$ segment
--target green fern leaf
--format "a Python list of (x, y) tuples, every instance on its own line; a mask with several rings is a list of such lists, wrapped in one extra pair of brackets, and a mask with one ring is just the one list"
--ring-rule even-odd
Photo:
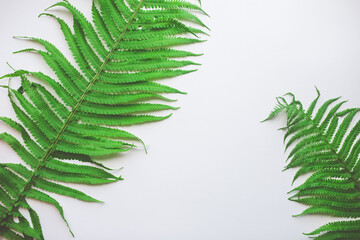
[[(291, 191), (293, 195), (288, 199), (310, 206), (306, 210), (297, 216), (312, 214), (323, 214), (346, 218), (360, 218), (360, 142), (359, 138), (360, 132), (360, 121), (354, 120), (360, 109), (352, 108), (340, 111), (340, 108), (345, 102), (338, 102), (338, 98), (328, 100), (313, 113), (320, 95), (317, 89), (318, 96), (311, 104), (307, 111), (302, 108), (302, 104), (293, 97), (292, 101), (288, 102), (283, 98), (279, 98), (278, 104), (265, 121), (273, 118), (281, 112), (285, 111), (288, 119), (285, 133), (286, 148), (293, 146), (288, 158), (289, 162), (285, 169), (298, 168), (293, 181), (305, 174), (310, 175), (306, 181)], [(350, 221), (339, 221), (325, 225), (307, 234), (317, 240), (360, 239), (360, 219)]]
[[(21, 87), (17, 90), (7, 86), (0, 86), (6, 90), (18, 121), (1, 116), (0, 120), (19, 133), (21, 140), (8, 133), (0, 133), (0, 139), (10, 145), (23, 161), (23, 164), (0, 163), (0, 236), (10, 239), (44, 239), (39, 216), (27, 202), (29, 198), (54, 205), (68, 226), (62, 206), (49, 193), (54, 193), (89, 202), (102, 202), (63, 183), (102, 184), (120, 181), (122, 176), (114, 176), (109, 168), (91, 159), (92, 156), (101, 156), (129, 151), (138, 143), (144, 144), (139, 138), (128, 132), (115, 127), (158, 121), (168, 118), (172, 114), (162, 115), (152, 115), (153, 112), (169, 111), (179, 109), (167, 104), (173, 100), (161, 95), (168, 93), (185, 93), (154, 81), (186, 74), (196, 71), (182, 68), (200, 65), (192, 61), (181, 59), (202, 55), (186, 51), (172, 49), (177, 46), (203, 42), (198, 38), (198, 34), (207, 34), (200, 28), (207, 28), (196, 14), (207, 14), (197, 5), (181, 0), (95, 0), (92, 5), (92, 23), (78, 10), (66, 0), (62, 0), (47, 9), (64, 8), (73, 16), (73, 24), (72, 28), (62, 19), (48, 12), (40, 15), (53, 18), (59, 24), (74, 60), (66, 58), (57, 47), (46, 40), (32, 37), (15, 37), (32, 41), (42, 46), (44, 50), (32, 48), (21, 50), (14, 53), (31, 52), (40, 55), (56, 76), (55, 79), (42, 73), (22, 69), (6, 75), (1, 78), (21, 78)], [(154, 103), (149, 100), (156, 100), (164, 103)], [(23, 215), (24, 211), (28, 213), (29, 219)]]

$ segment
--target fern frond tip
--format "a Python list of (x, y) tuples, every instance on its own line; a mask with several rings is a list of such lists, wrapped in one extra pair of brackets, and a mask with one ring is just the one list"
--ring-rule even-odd
[(29, 39), (33, 39), (31, 37), (23, 36), (13, 36), (14, 39), (22, 39), (20, 40), (24, 39), (26, 40)]
[(19, 51), (14, 51), (13, 54), (15, 54), (27, 52), (37, 52), (39, 51), (33, 48), (26, 48), (28, 49), (17, 50)]
[(58, 18), (54, 15), (49, 13), (42, 13), (38, 15), (39, 18), (43, 16), (53, 17), (54, 18)]
[[(59, 3), (56, 3), (50, 6), (49, 7), (44, 9), (44, 11), (46, 11), (51, 10), (49, 9), (56, 7), (54, 6), (58, 6), (61, 2), (57, 2)], [(61, 1), (63, 2), (67, 2), (68, 3), (67, 1), (63, 0)]]

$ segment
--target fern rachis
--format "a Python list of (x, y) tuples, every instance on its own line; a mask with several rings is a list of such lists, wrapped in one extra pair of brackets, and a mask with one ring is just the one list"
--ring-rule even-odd
[(282, 97), (277, 98), (278, 104), (266, 120), (271, 119), (284, 110), (287, 115), (287, 126), (283, 129), (287, 131), (285, 135), (286, 149), (293, 145), (288, 157), (289, 162), (285, 169), (298, 168), (297, 172), (294, 177), (294, 181), (301, 175), (310, 174), (306, 181), (291, 191), (293, 195), (288, 199), (311, 206), (299, 215), (312, 214), (326, 214), (338, 217), (355, 218), (355, 220), (334, 222), (323, 226), (308, 234), (320, 240), (351, 239), (360, 239), (360, 233), (360, 211), (360, 138), (360, 121), (355, 122), (354, 127), (352, 125), (360, 109), (354, 108), (339, 110), (346, 101), (339, 102), (337, 98), (328, 100), (313, 114), (315, 108), (320, 95), (318, 91), (318, 97), (312, 102), (307, 111), (303, 109), (301, 102), (297, 101), (293, 94), (289, 94), (293, 100), (289, 103)]
[[(41, 14), (55, 18), (58, 22), (80, 71), (75, 68), (54, 45), (42, 39), (28, 38), (42, 45), (47, 50), (26, 49), (18, 52), (34, 52), (39, 54), (56, 74), (56, 80), (42, 73), (19, 70), (3, 77), (21, 77), (21, 87), (17, 90), (7, 87), (11, 103), (20, 123), (4, 117), (0, 119), (21, 134), (24, 145), (8, 133), (1, 134), (0, 139), (8, 143), (22, 159), (26, 165), (6, 163), (0, 164), (0, 235), (10, 239), (43, 239), (39, 217), (27, 202), (27, 197), (55, 205), (65, 221), (63, 210), (59, 203), (44, 192), (51, 192), (68, 196), (84, 201), (97, 202), (99, 201), (75, 189), (59, 184), (59, 182), (70, 182), (92, 184), (104, 184), (122, 179), (109, 173), (107, 168), (92, 160), (90, 156), (105, 155), (127, 151), (134, 146), (121, 140), (128, 139), (138, 141), (137, 137), (129, 133), (109, 126), (124, 126), (162, 120), (170, 116), (156, 116), (144, 114), (150, 112), (177, 109), (169, 105), (146, 102), (150, 99), (170, 101), (160, 93), (182, 93), (175, 89), (152, 81), (182, 75), (194, 71), (178, 69), (185, 66), (196, 65), (193, 61), (176, 60), (180, 58), (199, 55), (186, 51), (170, 49), (174, 46), (199, 42), (198, 38), (177, 36), (185, 33), (197, 36), (202, 30), (184, 25), (180, 20), (191, 21), (196, 25), (205, 26), (190, 10), (202, 11), (200, 7), (184, 1), (172, 0), (139, 0), (100, 0), (92, 6), (94, 26), (74, 7), (66, 0), (49, 7), (64, 7), (73, 15), (74, 23), (73, 32), (63, 20), (49, 13)], [(31, 223), (20, 213), (19, 208), (27, 209), (31, 217)], [(57, 94), (54, 95), (40, 82), (45, 82)], [(88, 164), (69, 163), (65, 160), (78, 160)], [(27, 76), (35, 77), (37, 82), (31, 82)]]

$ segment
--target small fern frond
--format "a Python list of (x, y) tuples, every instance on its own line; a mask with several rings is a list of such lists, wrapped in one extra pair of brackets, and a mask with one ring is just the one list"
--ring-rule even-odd
[[(197, 15), (206, 13), (197, 5), (181, 0), (104, 0), (92, 1), (92, 23), (77, 9), (66, 0), (62, 0), (46, 9), (65, 8), (73, 17), (73, 24), (72, 28), (62, 19), (48, 12), (39, 15), (55, 19), (60, 27), (74, 59), (67, 59), (55, 45), (43, 39), (23, 36), (15, 38), (33, 41), (44, 49), (28, 48), (14, 53), (32, 52), (39, 55), (52, 70), (56, 78), (51, 77), (41, 72), (30, 71), (21, 69), (0, 78), (20, 78), (21, 87), (16, 89), (6, 86), (10, 101), (18, 121), (0, 116), (1, 121), (20, 134), (20, 140), (8, 133), (0, 133), (0, 139), (9, 144), (22, 160), (22, 164), (0, 163), (0, 235), (8, 239), (44, 239), (39, 217), (27, 202), (30, 198), (53, 205), (67, 224), (64, 212), (59, 202), (47, 193), (55, 193), (88, 202), (102, 202), (65, 184), (76, 183), (96, 185), (115, 182), (123, 179), (111, 173), (110, 169), (91, 159), (95, 156), (104, 156), (129, 151), (142, 141), (132, 134), (116, 127), (164, 120), (172, 115), (153, 115), (154, 112), (169, 111), (179, 109), (168, 104), (174, 101), (162, 95), (168, 93), (185, 94), (183, 92), (155, 81), (183, 75), (196, 71), (182, 68), (198, 66), (196, 62), (181, 59), (202, 55), (173, 48), (182, 45), (204, 42), (197, 35), (206, 33), (201, 29), (207, 28)], [(26, 218), (20, 210), (25, 210), (30, 217)]]
[[(310, 174), (306, 181), (291, 191), (292, 195), (289, 200), (309, 205), (305, 211), (296, 216), (312, 214), (323, 214), (346, 218), (360, 218), (360, 137), (360, 120), (355, 120), (360, 108), (352, 108), (344, 110), (339, 110), (345, 101), (339, 102), (339, 98), (330, 99), (324, 103), (314, 113), (320, 94), (316, 88), (318, 95), (306, 111), (294, 97), (289, 103), (282, 98), (265, 121), (270, 120), (283, 111), (287, 113), (287, 123), (285, 136), (286, 148), (293, 147), (289, 154), (288, 164), (284, 169), (297, 168), (293, 183), (299, 176)], [(350, 221), (340, 221), (328, 224), (319, 228), (312, 232), (307, 234), (317, 240), (354, 239), (360, 239), (360, 219)]]

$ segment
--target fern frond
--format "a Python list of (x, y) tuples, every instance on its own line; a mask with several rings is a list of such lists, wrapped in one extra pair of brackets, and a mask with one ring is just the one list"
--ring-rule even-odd
[[(27, 202), (28, 198), (52, 204), (67, 224), (63, 208), (49, 193), (54, 193), (89, 202), (102, 202), (63, 183), (103, 184), (122, 180), (121, 176), (114, 176), (107, 167), (91, 159), (92, 156), (101, 156), (130, 151), (140, 139), (132, 134), (115, 127), (158, 121), (168, 118), (171, 114), (163, 116), (151, 113), (179, 109), (167, 104), (174, 101), (161, 94), (172, 93), (184, 94), (183, 92), (155, 81), (191, 73), (196, 70), (186, 70), (181, 68), (200, 65), (195, 62), (181, 59), (202, 55), (186, 51), (172, 49), (177, 46), (202, 42), (197, 35), (205, 33), (201, 28), (207, 28), (194, 12), (206, 14), (199, 6), (182, 0), (98, 0), (92, 4), (92, 23), (77, 9), (66, 0), (62, 0), (46, 9), (65, 8), (73, 17), (73, 24), (72, 28), (62, 19), (48, 12), (39, 15), (54, 18), (60, 27), (74, 59), (67, 59), (56, 46), (45, 40), (33, 37), (15, 37), (19, 39), (30, 40), (42, 46), (43, 50), (32, 48), (21, 50), (14, 53), (31, 52), (40, 55), (56, 76), (55, 79), (42, 73), (22, 69), (6, 75), (1, 78), (21, 78), (21, 87), (16, 90), (5, 86), (18, 121), (1, 116), (0, 120), (19, 133), (22, 139), (18, 140), (9, 133), (0, 133), (0, 139), (9, 144), (24, 162), (23, 164), (4, 163), (0, 164), (0, 235), (8, 239), (44, 239), (41, 228), (40, 218)], [(23, 216), (21, 209), (28, 212), (30, 220)], [(154, 103), (149, 100), (156, 100), (164, 103)], [(191, 26), (185, 25), (191, 21)]]
[[(301, 104), (294, 98), (289, 103), (283, 98), (278, 103), (274, 110), (265, 121), (273, 118), (281, 112), (286, 112), (288, 120), (285, 133), (286, 148), (293, 146), (288, 158), (289, 162), (285, 169), (298, 168), (297, 172), (294, 177), (294, 182), (299, 176), (310, 174), (306, 181), (291, 191), (293, 195), (288, 199), (310, 206), (306, 210), (297, 216), (311, 214), (323, 214), (346, 218), (360, 218), (360, 142), (359, 138), (360, 132), (360, 121), (355, 119), (360, 109), (354, 108), (339, 110), (346, 101), (338, 102), (339, 98), (329, 99), (314, 112), (320, 95), (317, 89), (318, 94), (316, 98), (307, 110), (303, 109)], [(317, 240), (354, 239), (360, 239), (360, 219), (350, 221), (339, 221), (325, 225), (307, 234)]]

